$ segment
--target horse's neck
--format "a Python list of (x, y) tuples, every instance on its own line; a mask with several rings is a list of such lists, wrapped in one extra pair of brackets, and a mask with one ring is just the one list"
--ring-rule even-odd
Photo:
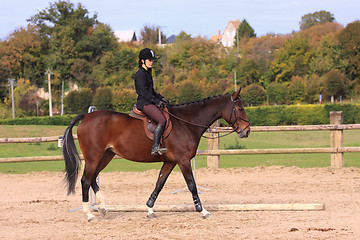
[[(183, 116), (184, 120), (194, 124), (199, 125), (210, 127), (213, 123), (221, 117), (221, 112), (225, 105), (223, 98), (226, 96), (222, 96), (212, 99), (204, 100), (203, 102), (199, 102), (193, 103), (183, 107), (180, 111), (179, 114)], [(200, 136), (208, 129), (202, 128), (198, 126), (187, 124), (189, 129), (190, 127), (195, 134)]]
[(197, 123), (198, 122), (203, 125), (205, 126), (209, 126), (209, 127), (217, 120), (221, 117), (221, 111), (224, 104), (220, 102), (214, 103), (210, 102), (203, 105), (198, 111), (198, 112), (193, 115), (192, 118), (193, 118), (192, 121)]

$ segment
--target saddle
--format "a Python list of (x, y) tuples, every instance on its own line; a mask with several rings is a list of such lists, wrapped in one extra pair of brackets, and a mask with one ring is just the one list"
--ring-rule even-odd
[[(134, 106), (132, 110), (130, 112), (129, 116), (143, 121), (144, 129), (144, 130), (146, 134), (149, 139), (153, 140), (153, 133), (157, 124), (158, 123), (147, 116), (141, 111)], [(170, 135), (172, 128), (172, 124), (170, 120), (169, 114), (167, 113), (167, 109), (165, 106), (166, 111), (162, 111), (163, 114), (166, 120), (165, 130), (161, 139), (165, 139)]]

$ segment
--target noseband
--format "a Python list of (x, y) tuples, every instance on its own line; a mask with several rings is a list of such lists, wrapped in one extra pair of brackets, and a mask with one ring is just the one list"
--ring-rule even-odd
[[(230, 95), (232, 104), (232, 111), (230, 117), (230, 121), (232, 117), (234, 114), (235, 119), (231, 126), (235, 132), (239, 134), (246, 130), (246, 129), (250, 127), (250, 122), (248, 120), (241, 117), (237, 114), (235, 106), (235, 102), (241, 101), (241, 99), (234, 100), (232, 96), (233, 95)], [(243, 129), (241, 129), (241, 128), (237, 122), (238, 118), (239, 119), (248, 123), (248, 125)], [(240, 109), (240, 111), (243, 111), (243, 109)]]

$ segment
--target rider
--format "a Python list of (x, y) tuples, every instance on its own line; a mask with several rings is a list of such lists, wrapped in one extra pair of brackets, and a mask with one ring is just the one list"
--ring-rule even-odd
[(160, 155), (168, 151), (166, 148), (160, 148), (160, 140), (165, 128), (166, 120), (164, 116), (159, 108), (164, 106), (169, 103), (168, 99), (157, 93), (155, 91), (153, 87), (153, 79), (151, 73), (153, 62), (156, 58), (153, 51), (149, 48), (145, 48), (140, 51), (139, 56), (139, 68), (135, 75), (135, 90), (138, 95), (137, 100), (136, 107), (144, 113), (149, 117), (157, 122), (157, 125), (154, 131), (153, 136), (153, 145), (151, 155)]

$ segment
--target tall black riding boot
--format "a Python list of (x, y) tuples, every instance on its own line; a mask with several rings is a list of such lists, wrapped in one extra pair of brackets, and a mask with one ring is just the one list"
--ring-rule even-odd
[(156, 126), (153, 135), (153, 145), (151, 153), (151, 155), (162, 155), (162, 154), (167, 152), (167, 149), (165, 148), (161, 148), (160, 145), (160, 140), (164, 131), (165, 127), (164, 125), (160, 124)]

